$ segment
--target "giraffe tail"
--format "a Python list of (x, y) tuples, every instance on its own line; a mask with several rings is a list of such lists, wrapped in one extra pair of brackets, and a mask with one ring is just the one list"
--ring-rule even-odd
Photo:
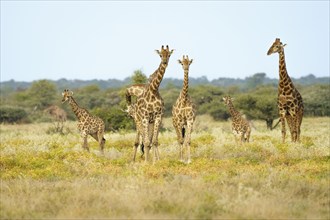
[(144, 153), (144, 144), (142, 142), (141, 146), (141, 150), (142, 154), (141, 157), (143, 157)]
[(185, 128), (183, 126), (182, 131), (182, 138), (186, 137), (185, 136)]

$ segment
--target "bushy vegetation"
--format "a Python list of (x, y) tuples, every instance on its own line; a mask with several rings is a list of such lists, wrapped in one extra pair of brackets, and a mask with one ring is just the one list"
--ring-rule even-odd
[(22, 122), (23, 119), (27, 117), (27, 114), (25, 110), (21, 108), (17, 108), (11, 107), (1, 106), (0, 109), (0, 123), (17, 123)]
[[(250, 120), (263, 120), (267, 129), (272, 129), (274, 121), (278, 119), (277, 100), (277, 82), (273, 80), (269, 80), (264, 73), (258, 73), (241, 81), (233, 80), (223, 80), (229, 85), (217, 82), (210, 83), (204, 76), (198, 80), (190, 80), (189, 94), (197, 106), (197, 115), (209, 114), (216, 120), (227, 120), (230, 116), (222, 100), (222, 95), (231, 95), (235, 100), (234, 105)], [(85, 86), (73, 89), (74, 97), (80, 106), (101, 117), (106, 124), (106, 130), (117, 131), (121, 129), (130, 129), (135, 128), (133, 124), (120, 109), (125, 108), (125, 90), (126, 86), (136, 83), (145, 83), (147, 79), (146, 75), (140, 70), (135, 70), (130, 80), (125, 80), (126, 85), (114, 88), (105, 88), (97, 81), (93, 84), (81, 84)], [(50, 118), (45, 118), (42, 112), (48, 105), (57, 105), (65, 109), (70, 120), (76, 119), (68, 104), (61, 105), (61, 90), (64, 85), (70, 86), (69, 80), (64, 82), (62, 78), (63, 85), (57, 87), (55, 83), (45, 80), (35, 81), (27, 89), (1, 88), (2, 92), (1, 101), (2, 105), (20, 109), (28, 113), (22, 117), (21, 111), (17, 117), (21, 120), (33, 122), (47, 122)], [(325, 79), (323, 84), (314, 84), (308, 85), (307, 81), (314, 83), (319, 82), (317, 77), (309, 76), (295, 82), (304, 99), (305, 111), (305, 116), (330, 116), (330, 84)], [(171, 117), (172, 106), (176, 100), (182, 87), (182, 81), (172, 81), (165, 83), (166, 79), (164, 77), (160, 91), (165, 103), (165, 117)], [(3, 122), (14, 122), (16, 116), (9, 116), (13, 118)], [(234, 81), (238, 85), (231, 85)], [(205, 81), (205, 85), (200, 83)], [(304, 83), (304, 85), (299, 84), (299, 82)], [(11, 115), (16, 114), (13, 111)]]
[(326, 219), (330, 216), (329, 204), (330, 200), (329, 185), (330, 139), (329, 135), (330, 117), (308, 118), (303, 120), (301, 143), (281, 143), (281, 129), (267, 130), (263, 121), (255, 121), (250, 143), (237, 145), (231, 132), (230, 121), (222, 122), (215, 121), (209, 116), (203, 115), (197, 117), (192, 138), (192, 164), (179, 163), (179, 150), (170, 117), (163, 120), (164, 131), (159, 135), (160, 162), (145, 164), (142, 158), (138, 158), (137, 163), (132, 163), (133, 145), (135, 136), (135, 132), (106, 132), (105, 155), (99, 155), (98, 145), (92, 138), (88, 139), (91, 150), (90, 154), (82, 150), (82, 140), (77, 131), (76, 122), (66, 122), (64, 135), (46, 132), (52, 123), (39, 123), (16, 125), (1, 125), (0, 160), (0, 211), (0, 219), (39, 219), (98, 218), (131, 219), (154, 218), (207, 219)]

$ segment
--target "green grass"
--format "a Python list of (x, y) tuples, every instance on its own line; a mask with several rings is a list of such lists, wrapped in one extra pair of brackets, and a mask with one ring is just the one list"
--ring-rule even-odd
[(133, 145), (135, 136), (134, 132), (107, 133), (105, 156), (99, 154), (98, 145), (93, 139), (89, 138), (90, 153), (83, 151), (81, 146), (82, 141), (76, 130), (76, 125), (73, 121), (66, 124), (66, 131), (71, 131), (63, 135), (46, 133), (51, 123), (20, 125), (1, 125), (0, 162), (1, 195), (0, 200), (0, 217), (6, 219), (27, 218), (31, 219), (50, 218), (132, 218), (136, 219), (147, 218), (196, 218), (201, 219), (224, 218), (247, 219), (273, 218), (292, 219), (329, 219), (330, 189), (330, 118), (307, 118), (303, 121), (301, 143), (291, 143), (289, 134), (285, 144), (281, 143), (281, 130), (267, 131), (263, 122), (254, 122), (256, 129), (252, 130), (250, 143), (237, 145), (230, 131), (230, 122), (214, 122), (207, 116), (201, 116), (197, 118), (192, 140), (192, 164), (184, 164), (178, 161), (179, 150), (171, 123), (171, 119), (164, 119), (163, 123), (166, 131), (159, 135), (160, 162), (146, 164), (138, 155), (137, 162), (132, 163)]

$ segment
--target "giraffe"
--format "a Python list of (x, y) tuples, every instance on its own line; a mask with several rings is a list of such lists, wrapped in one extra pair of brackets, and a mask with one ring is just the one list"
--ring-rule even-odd
[[(135, 141), (134, 146), (133, 163), (135, 161), (137, 148), (140, 146), (142, 154), (141, 157), (143, 157), (144, 153), (144, 147), (142, 139), (142, 135), (137, 126), (141, 126), (141, 123), (137, 120), (136, 107), (135, 103), (132, 103), (132, 96), (138, 97), (138, 96), (142, 95), (143, 92), (146, 87), (147, 84), (140, 83), (138, 84), (134, 84), (126, 88), (125, 99), (126, 97), (126, 101), (127, 107), (126, 105), (126, 110), (121, 110), (134, 120), (137, 129), (137, 133)], [(149, 84), (153, 78), (157, 75), (157, 71), (154, 72), (154, 73), (149, 76), (148, 80)]]
[(54, 124), (55, 124), (56, 131), (58, 132), (58, 131), (62, 133), (63, 127), (64, 122), (67, 120), (67, 115), (65, 111), (59, 107), (55, 105), (52, 105), (50, 106), (44, 110), (44, 112), (50, 114), (55, 120)]
[(173, 125), (176, 131), (178, 142), (180, 146), (180, 161), (184, 162), (183, 155), (183, 150), (186, 149), (187, 153), (187, 158), (186, 162), (191, 164), (190, 152), (190, 148), (191, 134), (196, 115), (196, 109), (194, 104), (191, 100), (188, 94), (188, 89), (189, 79), (188, 75), (189, 71), (189, 67), (193, 60), (193, 59), (189, 60), (188, 56), (183, 56), (182, 60), (177, 61), (182, 65), (184, 72), (184, 78), (183, 87), (181, 92), (172, 109), (172, 119)]
[(281, 131), (282, 133), (282, 141), (284, 144), (286, 135), (285, 120), (286, 120), (290, 129), (291, 137), (292, 142), (300, 142), (300, 129), (302, 121), (304, 110), (303, 100), (300, 94), (293, 84), (293, 83), (287, 72), (285, 60), (284, 48), (286, 45), (285, 43), (284, 46), (278, 37), (272, 45), (268, 50), (267, 55), (270, 55), (274, 53), (279, 53), (279, 75), (278, 94), (278, 98), (277, 103), (282, 127)]
[(251, 131), (251, 128), (249, 122), (245, 119), (242, 116), (234, 107), (233, 103), (232, 102), (234, 99), (229, 96), (226, 96), (222, 98), (224, 102), (227, 106), (229, 110), (229, 112), (232, 118), (232, 131), (235, 136), (236, 142), (239, 138), (240, 142), (240, 144), (243, 142), (249, 142), (250, 135)]
[(168, 44), (165, 49), (163, 45), (160, 51), (156, 50), (161, 59), (161, 63), (157, 69), (152, 75), (149, 81), (146, 85), (141, 95), (137, 97), (136, 106), (136, 116), (138, 124), (137, 128), (141, 134), (143, 139), (143, 143), (146, 149), (145, 160), (147, 162), (149, 158), (149, 152), (152, 146), (154, 148), (153, 163), (155, 160), (159, 160), (158, 143), (158, 135), (163, 113), (164, 113), (164, 102), (160, 95), (158, 90), (166, 69), (168, 65), (169, 59), (174, 50), (169, 50)]
[(78, 128), (83, 138), (83, 149), (89, 151), (87, 140), (88, 135), (90, 135), (99, 143), (100, 151), (103, 155), (104, 149), (105, 140), (104, 137), (104, 132), (105, 126), (103, 120), (100, 118), (92, 115), (85, 109), (80, 107), (74, 99), (73, 96), (73, 92), (67, 89), (66, 88), (62, 94), (63, 98), (62, 99), (62, 103), (65, 103), (67, 100), (71, 106), (72, 110), (75, 114), (78, 119)]

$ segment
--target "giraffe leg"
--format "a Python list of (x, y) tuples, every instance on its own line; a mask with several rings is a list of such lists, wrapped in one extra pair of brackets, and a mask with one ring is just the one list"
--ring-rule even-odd
[(82, 137), (83, 135), (83, 149), (87, 150), (89, 153), (89, 148), (87, 142), (87, 134), (85, 133), (83, 133)]
[(103, 155), (104, 153), (104, 148), (105, 140), (103, 134), (103, 133), (96, 132), (98, 133), (89, 134), (99, 143), (100, 151)]
[(138, 146), (140, 145), (140, 134), (138, 130), (137, 132), (134, 144), (133, 151), (134, 151), (133, 158), (133, 162), (135, 162), (136, 155)]
[(303, 110), (301, 109), (298, 115), (297, 126), (297, 141), (300, 142), (300, 129), (302, 122), (303, 114)]
[(191, 163), (191, 156), (190, 152), (191, 142), (191, 138), (192, 128), (193, 122), (188, 122), (187, 125), (187, 130), (185, 135), (184, 144), (184, 145), (187, 150), (187, 162), (188, 164)]
[(280, 120), (281, 122), (282, 127), (281, 125), (282, 140), (282, 143), (285, 143), (286, 130), (285, 127), (285, 117), (281, 116)]
[(249, 142), (251, 132), (251, 128), (249, 125), (247, 128), (246, 135), (246, 139), (245, 137), (246, 142)]
[(173, 120), (173, 125), (175, 129), (177, 136), (177, 138), (180, 149), (179, 152), (180, 150), (179, 157), (181, 162), (183, 162), (183, 136), (182, 131), (184, 130), (180, 128), (182, 127), (178, 125), (177, 120), (176, 118), (171, 119)]
[(142, 121), (143, 137), (143, 142), (145, 150), (145, 162), (148, 162), (149, 158), (150, 147), (149, 130), (149, 121), (147, 119), (143, 119)]
[(287, 115), (286, 118), (290, 132), (291, 136), (291, 141), (294, 142), (295, 142), (296, 135), (295, 126), (295, 120), (293, 116), (289, 115)]
[(153, 129), (152, 144), (153, 149), (154, 147), (154, 153), (153, 162), (154, 164), (156, 160), (159, 160), (158, 142), (158, 138), (159, 130), (161, 122), (161, 116), (157, 116), (159, 117), (155, 118)]
[(98, 137), (100, 149), (100, 151), (103, 155), (104, 153), (104, 149), (105, 141), (107, 140), (105, 140), (103, 132), (102, 132), (100, 133), (99, 133)]

